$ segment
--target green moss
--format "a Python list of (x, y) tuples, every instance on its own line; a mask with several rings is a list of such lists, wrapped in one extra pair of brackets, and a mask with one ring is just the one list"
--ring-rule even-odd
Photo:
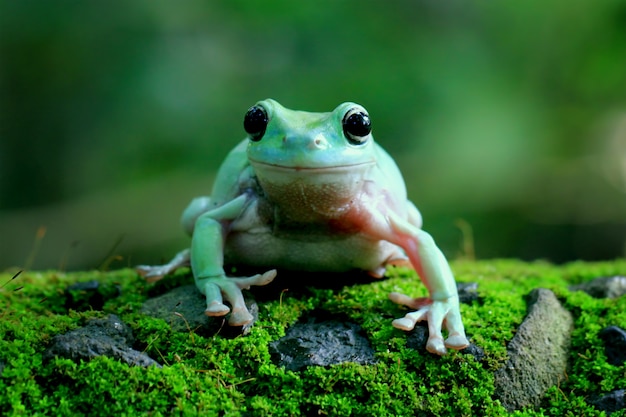
[[(0, 274), (0, 305), (0, 377), (0, 415), (224, 415), (231, 416), (351, 415), (496, 416), (506, 414), (494, 397), (493, 373), (506, 359), (506, 345), (526, 314), (525, 295), (536, 286), (551, 289), (574, 315), (575, 325), (567, 380), (547, 393), (542, 409), (515, 412), (521, 416), (589, 416), (602, 415), (585, 401), (588, 397), (626, 387), (626, 368), (608, 364), (597, 332), (609, 324), (626, 327), (624, 300), (595, 299), (581, 292), (570, 293), (567, 286), (602, 276), (626, 274), (626, 261), (588, 264), (576, 263), (559, 267), (540, 262), (530, 264), (515, 261), (453, 262), (458, 282), (478, 282), (480, 301), (461, 307), (469, 338), (485, 350), (485, 361), (479, 364), (470, 355), (453, 351), (443, 359), (406, 348), (406, 334), (391, 327), (391, 319), (404, 315), (404, 310), (387, 299), (388, 292), (399, 291), (422, 297), (427, 293), (413, 272), (402, 269), (390, 269), (388, 279), (336, 289), (312, 289), (300, 293), (282, 292), (279, 297), (259, 303), (260, 318), (249, 335), (228, 339), (220, 335), (204, 336), (190, 332), (173, 332), (165, 321), (141, 315), (141, 305), (150, 295), (189, 281), (188, 270), (152, 287), (131, 271), (60, 273), (25, 272), (12, 281), (15, 270)], [(361, 324), (374, 348), (378, 362), (372, 365), (342, 364), (326, 368), (311, 367), (297, 373), (274, 365), (267, 346), (285, 334), (285, 330), (303, 315), (318, 308)], [(137, 341), (135, 346), (163, 364), (163, 368), (138, 368), (104, 357), (79, 364), (63, 358), (44, 363), (41, 356), (53, 336), (81, 326), (89, 319), (117, 313), (132, 328)], [(69, 284), (92, 280), (120, 288), (123, 296), (106, 301), (102, 311), (67, 311), (65, 289)]]

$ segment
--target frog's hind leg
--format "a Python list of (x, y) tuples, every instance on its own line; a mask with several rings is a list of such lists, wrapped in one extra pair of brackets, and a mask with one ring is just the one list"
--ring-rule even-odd
[(135, 268), (138, 273), (145, 278), (147, 282), (155, 282), (162, 279), (166, 275), (167, 275), (181, 267), (190, 265), (190, 249), (186, 249), (176, 254), (172, 260), (163, 265), (150, 266), (148, 265), (140, 265)]

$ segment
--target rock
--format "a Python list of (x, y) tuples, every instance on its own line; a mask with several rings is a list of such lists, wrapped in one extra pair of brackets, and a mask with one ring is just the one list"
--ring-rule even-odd
[(616, 276), (612, 277), (605, 277), (597, 278), (591, 281), (569, 287), (570, 291), (583, 291), (595, 298), (616, 298), (626, 294), (626, 277), (620, 276)]
[(426, 345), (428, 337), (428, 330), (426, 322), (418, 322), (414, 328), (414, 329), (407, 333), (406, 346), (412, 349), (422, 352), (426, 353)]
[[(426, 349), (426, 345), (428, 338), (428, 329), (426, 321), (418, 322), (414, 329), (409, 332), (407, 337), (406, 346), (419, 351), (425, 354), (430, 354)], [(476, 361), (481, 362), (485, 357), (484, 350), (478, 346), (472, 343), (467, 347), (459, 352), (472, 355)]]
[(605, 353), (607, 357), (607, 362), (613, 365), (620, 366), (626, 362), (626, 331), (616, 326), (610, 326), (600, 331), (599, 336), (605, 343)]
[(566, 371), (568, 352), (573, 324), (573, 319), (570, 313), (562, 307), (552, 291), (545, 289), (535, 289), (528, 296), (528, 313), (516, 334), (507, 347), (508, 359), (504, 366), (495, 372), (495, 395), (506, 409), (511, 411), (530, 406), (537, 406), (545, 393), (549, 388), (563, 379)]
[(289, 370), (297, 371), (309, 366), (327, 366), (347, 362), (355, 362), (361, 364), (368, 364), (376, 362), (373, 350), (361, 327), (354, 323), (344, 320), (331, 319), (327, 320), (310, 316), (304, 321), (296, 324), (288, 330), (284, 337), (270, 344), (270, 352), (275, 363), (279, 364)]
[(160, 367), (162, 366), (145, 354), (131, 348), (134, 339), (131, 331), (116, 315), (111, 315), (106, 319), (94, 319), (89, 321), (87, 325), (62, 335), (58, 335), (53, 337), (51, 346), (43, 353), (44, 360), (49, 360), (57, 356), (71, 359), (75, 361), (92, 359), (98, 356), (106, 356), (121, 360), (131, 365), (148, 366), (154, 365)]
[(464, 354), (468, 354), (472, 355), (477, 362), (481, 362), (484, 360), (485, 356), (484, 350), (480, 347), (474, 344), (475, 343), (470, 343), (470, 345), (466, 348), (460, 351), (460, 352)]
[(174, 331), (187, 332), (192, 330), (200, 334), (212, 335), (219, 332), (223, 335), (235, 337), (242, 334), (247, 334), (254, 323), (258, 318), (258, 305), (252, 300), (246, 299), (246, 305), (254, 318), (252, 323), (242, 327), (229, 326), (225, 321), (228, 317), (210, 317), (205, 315), (206, 305), (206, 299), (197, 289), (195, 285), (184, 285), (176, 288), (162, 295), (147, 300), (142, 307), (142, 313), (149, 316), (162, 319), (169, 323)]
[(588, 402), (600, 411), (605, 411), (608, 416), (613, 412), (622, 410), (626, 409), (626, 404), (625, 389), (616, 390), (604, 395), (591, 400)]
[(468, 283), (457, 283), (457, 289), (459, 297), (459, 302), (461, 303), (470, 304), (475, 301), (479, 301), (481, 299), (478, 295), (478, 283), (474, 282)]
[(76, 311), (101, 310), (106, 302), (121, 295), (121, 286), (114, 284), (102, 284), (96, 280), (81, 282), (71, 285), (66, 289), (65, 294), (66, 298), (65, 307)]

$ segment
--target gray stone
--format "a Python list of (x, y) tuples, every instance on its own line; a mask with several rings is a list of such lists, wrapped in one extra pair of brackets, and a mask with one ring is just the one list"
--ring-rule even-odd
[(508, 359), (504, 366), (497, 370), (495, 374), (495, 395), (506, 409), (511, 411), (530, 406), (537, 406), (548, 389), (563, 379), (566, 371), (568, 352), (573, 324), (573, 319), (570, 313), (562, 307), (552, 291), (545, 289), (535, 289), (528, 296), (528, 313), (516, 334), (507, 347)]
[(607, 357), (607, 362), (613, 365), (620, 366), (626, 362), (626, 331), (618, 326), (610, 326), (600, 331), (599, 336), (605, 343), (605, 353)]
[(149, 316), (162, 319), (169, 323), (174, 331), (185, 332), (192, 331), (202, 334), (211, 335), (219, 332), (225, 336), (235, 336), (248, 333), (252, 325), (258, 318), (258, 305), (252, 300), (246, 299), (246, 305), (254, 318), (253, 322), (243, 327), (237, 327), (229, 326), (226, 322), (228, 316), (220, 317), (210, 317), (205, 315), (206, 305), (206, 298), (198, 290), (195, 285), (184, 285), (176, 288), (162, 295), (147, 300), (142, 307), (142, 313)]
[(583, 291), (595, 298), (617, 298), (625, 294), (626, 294), (626, 277), (620, 276), (616, 276), (612, 277), (605, 277), (597, 278), (591, 281), (569, 287), (571, 291)]
[(471, 304), (475, 301), (480, 301), (480, 298), (478, 294), (478, 283), (474, 282), (470, 282), (468, 283), (457, 283), (457, 289), (460, 303)]
[(626, 398), (625, 389), (620, 390), (616, 390), (602, 396), (594, 398), (590, 402), (594, 407), (601, 411), (605, 411), (608, 416), (613, 412), (620, 411), (626, 409)]
[(129, 364), (147, 367), (153, 365), (160, 367), (162, 366), (145, 354), (131, 348), (134, 341), (132, 331), (116, 315), (111, 315), (106, 319), (91, 319), (86, 326), (74, 330), (62, 335), (57, 335), (53, 337), (51, 346), (43, 353), (44, 360), (49, 360), (57, 356), (71, 359), (75, 361), (92, 359), (98, 356), (108, 356), (125, 362)]
[(309, 366), (327, 366), (347, 362), (355, 362), (361, 364), (368, 364), (376, 362), (373, 349), (360, 326), (349, 321), (327, 320), (321, 319), (311, 316), (306, 321), (298, 323), (289, 329), (284, 337), (270, 344), (270, 352), (275, 362), (289, 370), (297, 371)]

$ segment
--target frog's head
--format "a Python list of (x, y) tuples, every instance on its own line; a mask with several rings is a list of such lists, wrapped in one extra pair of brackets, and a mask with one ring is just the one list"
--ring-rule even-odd
[(255, 165), (266, 165), (297, 170), (310, 169), (328, 169), (353, 166), (374, 162), (373, 143), (370, 120), (367, 111), (361, 106), (354, 103), (343, 103), (330, 113), (315, 113), (289, 110), (273, 100), (269, 99), (260, 102), (249, 109), (244, 118), (244, 127), (249, 137), (248, 158)]
[(286, 198), (293, 198), (295, 194), (306, 194), (307, 201), (324, 200), (337, 208), (353, 198), (363, 183), (364, 174), (376, 163), (376, 152), (371, 130), (371, 124), (367, 111), (360, 105), (348, 102), (341, 104), (330, 113), (315, 113), (289, 110), (273, 100), (268, 99), (260, 102), (249, 109), (244, 118), (244, 126), (249, 138), (247, 152), (248, 158), (262, 186), (270, 198), (277, 202)]

